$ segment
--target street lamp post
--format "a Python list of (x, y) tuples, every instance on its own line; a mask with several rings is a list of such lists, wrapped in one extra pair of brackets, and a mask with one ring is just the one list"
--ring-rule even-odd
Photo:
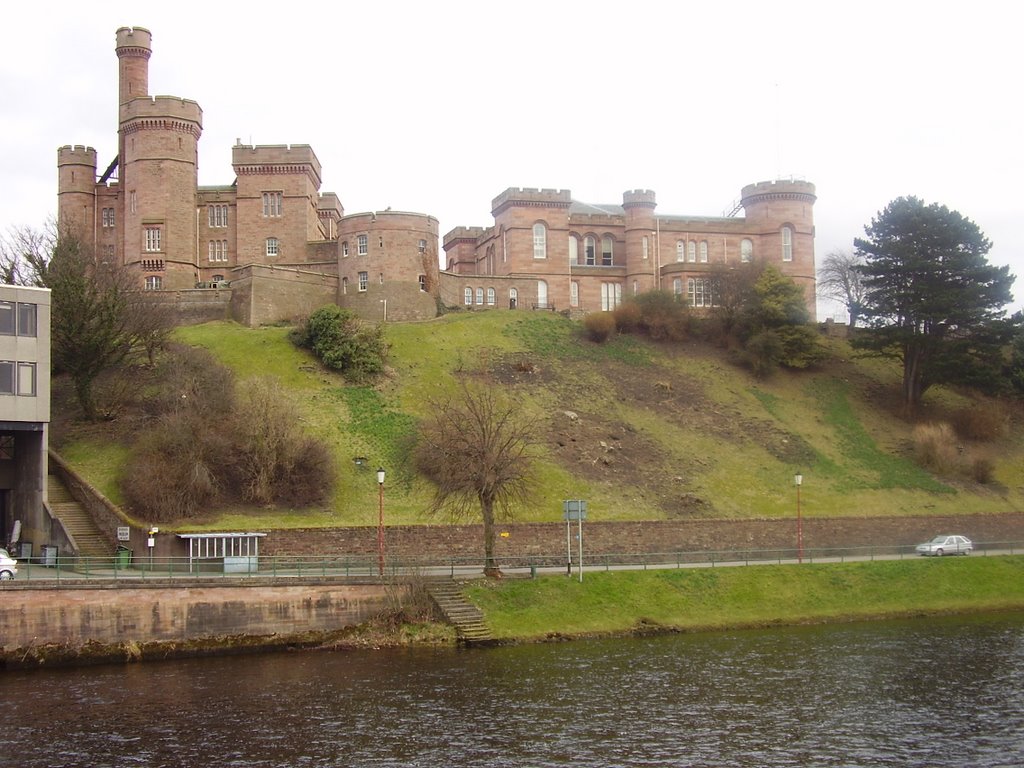
[(798, 472), (794, 477), (794, 482), (796, 489), (797, 532), (797, 546), (798, 562), (802, 564), (803, 554), (803, 546), (802, 521), (800, 499), (800, 489), (802, 484), (803, 478), (802, 474)]
[(383, 578), (384, 572), (385, 555), (384, 538), (384, 530), (383, 515), (385, 471), (382, 467), (377, 470), (377, 479), (379, 490), (379, 517), (377, 542), (378, 546), (378, 564), (379, 576)]

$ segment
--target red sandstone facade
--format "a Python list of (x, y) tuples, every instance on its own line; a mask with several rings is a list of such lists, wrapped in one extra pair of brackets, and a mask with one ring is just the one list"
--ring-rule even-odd
[(646, 190), (626, 191), (620, 204), (592, 205), (573, 200), (568, 190), (508, 189), (492, 201), (492, 227), (456, 227), (443, 237), (447, 269), (439, 270), (438, 220), (426, 214), (390, 211), (346, 215), (337, 194), (320, 191), (322, 166), (309, 145), (232, 146), (233, 183), (199, 187), (197, 171), (198, 144), (202, 131), (202, 109), (187, 98), (149, 95), (148, 68), (153, 36), (143, 27), (117, 29), (115, 49), (119, 63), (118, 156), (100, 173), (94, 148), (68, 145), (58, 149), (58, 216), (63, 225), (73, 225), (101, 260), (119, 260), (137, 273), (141, 289), (171, 292), (177, 304), (190, 303), (189, 292), (224, 288), (224, 313), (251, 325), (293, 320), (332, 300), (373, 321), (434, 318), (439, 303), (476, 308), (555, 309), (581, 313), (613, 309), (627, 296), (655, 289), (670, 291), (697, 308), (714, 305), (709, 275), (716, 265), (758, 260), (776, 265), (805, 289), (808, 308), (814, 317), (814, 185), (801, 181), (761, 182), (742, 189), (741, 216), (709, 217), (656, 214), (656, 193)]

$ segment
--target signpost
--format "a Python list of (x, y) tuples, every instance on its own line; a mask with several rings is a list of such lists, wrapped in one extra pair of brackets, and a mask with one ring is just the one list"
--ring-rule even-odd
[(582, 522), (586, 517), (588, 503), (584, 500), (564, 500), (563, 505), (564, 513), (567, 529), (567, 575), (571, 575), (572, 557), (570, 534), (570, 522), (574, 520), (578, 522), (578, 563), (579, 581), (582, 582), (583, 576), (583, 545)]

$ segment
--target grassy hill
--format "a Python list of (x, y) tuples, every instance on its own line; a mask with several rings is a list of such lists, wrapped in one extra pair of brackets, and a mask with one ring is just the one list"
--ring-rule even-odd
[[(895, 364), (854, 358), (845, 341), (827, 340), (833, 359), (816, 372), (780, 372), (762, 381), (729, 363), (721, 351), (698, 343), (662, 345), (623, 335), (601, 346), (582, 338), (579, 324), (552, 313), (494, 312), (451, 314), (427, 323), (389, 325), (386, 332), (391, 348), (390, 375), (373, 387), (350, 386), (287, 341), (287, 327), (249, 329), (225, 322), (178, 329), (177, 340), (209, 349), (240, 376), (272, 375), (286, 387), (309, 429), (330, 443), (340, 468), (340, 484), (329, 509), (216, 509), (197, 528), (376, 525), (378, 464), (388, 469), (387, 514), (389, 524), (440, 522), (424, 515), (429, 489), (401, 465), (399, 444), (429, 408), (429, 400), (450, 390), (455, 376), (474, 376), (517, 395), (528, 413), (537, 418), (544, 457), (536, 503), (516, 513), (522, 521), (560, 520), (562, 499), (587, 498), (592, 520), (792, 516), (795, 503), (794, 472), (802, 471), (801, 505), (805, 516), (943, 514), (1024, 510), (1024, 441), (1018, 428), (984, 444), (961, 443), (965, 458), (985, 456), (993, 463), (992, 483), (978, 484), (964, 474), (937, 478), (912, 461), (911, 424), (898, 416), (899, 372)], [(130, 447), (104, 430), (73, 428), (61, 436), (59, 450), (104, 492), (118, 501), (117, 476)], [(951, 420), (976, 405), (968, 396), (942, 388), (927, 393), (922, 419)], [(1019, 403), (1010, 414), (1020, 425)]]

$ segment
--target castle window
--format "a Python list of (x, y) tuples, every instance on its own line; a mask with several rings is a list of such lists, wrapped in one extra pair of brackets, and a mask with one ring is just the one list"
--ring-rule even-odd
[(675, 278), (673, 281), (673, 294), (677, 297), (681, 295), (682, 291), (682, 278)]
[(368, 237), (365, 233), (357, 236), (357, 255), (363, 256), (367, 255), (368, 251)]
[(348, 241), (343, 241), (341, 246), (342, 250), (342, 257), (349, 257), (349, 246)]
[(569, 250), (569, 265), (578, 265), (578, 260), (579, 242), (576, 236), (570, 235), (568, 240)]
[(426, 284), (426, 276), (422, 274), (418, 276), (418, 282), (420, 291), (425, 292), (427, 291)]
[(277, 257), (279, 254), (279, 242), (277, 238), (271, 237), (266, 239), (266, 255), (269, 257)]
[(209, 241), (208, 256), (208, 260), (211, 262), (222, 262), (227, 261), (227, 241), (219, 240)]
[(579, 303), (579, 283), (573, 280), (570, 284), (570, 306), (574, 307), (578, 307)]
[(517, 305), (518, 296), (518, 292), (516, 288), (509, 288), (509, 303), (510, 309), (515, 309)]
[(685, 261), (685, 245), (684, 241), (680, 240), (676, 244), (676, 258), (677, 262), (681, 262)]
[(546, 258), (546, 226), (542, 223), (538, 222), (533, 225), (533, 257), (536, 259), (542, 259)]
[(224, 276), (221, 274), (214, 274), (211, 279), (215, 283), (224, 281)]
[(155, 275), (145, 276), (144, 287), (145, 290), (162, 290), (162, 277)]
[(19, 362), (17, 367), (18, 385), (18, 395), (25, 396), (36, 396), (36, 364), (31, 362)]
[(696, 262), (696, 243), (693, 241), (689, 241), (687, 244), (687, 260), (692, 263)]
[(115, 227), (115, 212), (113, 208), (102, 208), (102, 227), (106, 228)]
[(131, 191), (129, 194), (129, 200), (130, 210), (132, 214), (137, 213), (137, 197), (135, 191)]
[(384, 283), (384, 273), (382, 272), (380, 273), (379, 274), (379, 282), (382, 286)]
[(144, 229), (145, 241), (145, 252), (159, 252), (161, 249), (161, 229), (157, 227), (148, 227)]
[(753, 244), (752, 240), (744, 238), (741, 242), (740, 254), (742, 263), (748, 263), (752, 260), (753, 254)]
[(482, 287), (478, 287), (476, 290), (476, 304), (482, 306), (484, 302), (484, 291)]
[(262, 192), (263, 217), (280, 217), (282, 214), (283, 200), (283, 192)]
[(420, 253), (424, 253), (426, 251), (427, 241), (424, 239), (420, 239), (418, 243), (418, 249)]
[(701, 241), (699, 246), (700, 262), (703, 263), (708, 263), (708, 245), (707, 241)]
[(596, 242), (594, 236), (587, 236), (584, 243), (585, 259), (585, 264), (588, 266), (592, 266), (596, 264)]
[(209, 227), (214, 228), (222, 228), (228, 226), (228, 205), (218, 204), (220, 205), (212, 205), (208, 206)]
[(621, 302), (621, 284), (617, 283), (601, 283), (601, 307), (602, 311), (613, 311)]
[(781, 228), (782, 244), (782, 260), (785, 262), (792, 262), (792, 230), (788, 225)]
[(491, 287), (487, 289), (487, 306), (494, 306), (496, 302), (496, 297), (495, 288)]
[(687, 294), (688, 302), (691, 307), (708, 307), (717, 306), (713, 292), (713, 285), (711, 280), (689, 278), (687, 282)]
[(358, 288), (359, 292), (365, 292), (368, 287), (368, 272), (362, 271), (358, 273)]
[(548, 284), (542, 280), (537, 282), (537, 306), (541, 309), (548, 309)]
[(116, 246), (112, 244), (103, 246), (102, 254), (104, 259), (103, 263), (111, 263), (116, 255)]
[(642, 257), (645, 261), (649, 258), (649, 239), (647, 236), (643, 236), (642, 241)]
[(383, 248), (383, 238), (381, 237), (379, 237), (379, 248)]
[(464, 305), (471, 306), (473, 302), (473, 289), (470, 287), (466, 287), (464, 290)]
[(611, 237), (606, 235), (602, 239), (602, 266), (611, 266), (613, 262), (613, 241)]

